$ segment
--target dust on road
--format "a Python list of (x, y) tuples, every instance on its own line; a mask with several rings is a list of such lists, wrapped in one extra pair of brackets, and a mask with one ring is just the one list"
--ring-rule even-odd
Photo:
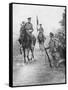
[(52, 70), (49, 66), (48, 59), (45, 52), (43, 52), (45, 51), (41, 52), (38, 47), (36, 48), (35, 49), (35, 59), (32, 61), (26, 64), (23, 64), (23, 55), (17, 55), (19, 56), (15, 57), (16, 61), (15, 59), (14, 63), (13, 67), (14, 65), (13, 70), (13, 85), (15, 86), (28, 85), (32, 85), (45, 84), (60, 83), (65, 83), (65, 75), (62, 71)]

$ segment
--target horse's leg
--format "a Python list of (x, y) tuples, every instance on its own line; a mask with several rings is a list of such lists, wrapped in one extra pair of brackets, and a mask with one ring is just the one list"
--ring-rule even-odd
[(35, 47), (31, 48), (31, 53), (32, 55), (31, 60), (34, 59), (34, 48)]
[(30, 59), (34, 59), (34, 49), (36, 41), (36, 40), (35, 36), (33, 40), (32, 39), (32, 44), (30, 50), (31, 50), (32, 58)]
[(26, 59), (25, 48), (23, 48), (24, 56), (24, 63), (26, 63)]
[(28, 61), (30, 61), (29, 56), (29, 49), (27, 49), (27, 57)]
[(40, 51), (42, 51), (41, 44), (40, 42), (39, 45)]
[(20, 45), (20, 54), (22, 54), (22, 47)]
[(42, 52), (43, 52), (45, 48), (44, 43), (43, 41), (42, 43)]
[(41, 49), (41, 43), (39, 43), (39, 49), (40, 51), (39, 52), (41, 56), (42, 47)]

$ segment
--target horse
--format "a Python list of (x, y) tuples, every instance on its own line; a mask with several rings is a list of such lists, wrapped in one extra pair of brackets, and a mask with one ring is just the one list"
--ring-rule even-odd
[(46, 38), (45, 37), (42, 32), (39, 32), (39, 33), (37, 37), (39, 43), (39, 47), (41, 51), (43, 50), (42, 47), (44, 47), (44, 42)]
[[(32, 60), (34, 57), (34, 49), (36, 41), (36, 39), (34, 35), (32, 35), (32, 38), (29, 36), (26, 30), (23, 30), (23, 34), (22, 38), (19, 38), (18, 40), (21, 46), (20, 51), (21, 55), (22, 54), (21, 47), (23, 49), (24, 57), (24, 63), (26, 63), (26, 57), (28, 60), (28, 61)], [(30, 50), (32, 55), (31, 59), (29, 58), (29, 54)], [(27, 58), (26, 56), (26, 49), (27, 50)]]

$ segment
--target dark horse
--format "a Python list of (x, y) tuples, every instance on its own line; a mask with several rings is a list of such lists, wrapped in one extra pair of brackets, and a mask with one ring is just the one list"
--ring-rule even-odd
[(44, 42), (46, 38), (45, 37), (42, 32), (39, 32), (37, 39), (38, 39), (39, 45), (40, 50), (42, 50), (42, 47), (44, 47)]
[[(28, 61), (32, 60), (34, 57), (34, 48), (36, 41), (36, 39), (34, 35), (33, 36), (32, 38), (29, 36), (26, 30), (23, 30), (23, 34), (21, 39), (19, 38), (18, 40), (20, 44), (22, 47), (24, 55), (24, 63), (26, 63), (26, 49), (27, 51), (27, 57)], [(29, 57), (29, 51), (31, 51), (32, 55), (31, 60)], [(20, 51), (21, 52), (21, 48)], [(22, 54), (23, 53), (21, 53), (21, 54)]]

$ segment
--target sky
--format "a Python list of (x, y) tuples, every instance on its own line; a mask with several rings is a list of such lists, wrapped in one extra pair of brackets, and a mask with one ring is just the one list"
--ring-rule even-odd
[(34, 31), (33, 33), (36, 37), (38, 33), (37, 31), (36, 18), (37, 15), (38, 17), (39, 23), (41, 23), (43, 27), (44, 31), (45, 36), (46, 35), (49, 35), (50, 31), (51, 32), (55, 33), (59, 28), (61, 28), (59, 21), (62, 19), (62, 15), (64, 11), (65, 8), (63, 7), (59, 7), (45, 6), (41, 6), (29, 5), (15, 4), (13, 6), (13, 37), (16, 38), (19, 36), (20, 26), (21, 28), (21, 22), (23, 21), (27, 22), (27, 18), (30, 17), (31, 17), (31, 21), (33, 25)]

